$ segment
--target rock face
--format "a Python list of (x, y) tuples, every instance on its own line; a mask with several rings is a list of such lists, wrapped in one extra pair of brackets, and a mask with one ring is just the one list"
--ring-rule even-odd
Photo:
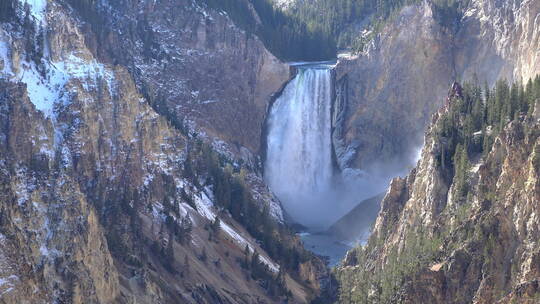
[(259, 153), (263, 124), (271, 95), (279, 90), (289, 78), (289, 68), (266, 50), (257, 37), (236, 27), (226, 14), (206, 9), (203, 1), (194, 2), (190, 0), (172, 1), (130, 1), (126, 5), (118, 6), (113, 3), (99, 8), (98, 12), (106, 15), (105, 28), (89, 31), (88, 36), (96, 37), (95, 54), (104, 61), (117, 62), (127, 66), (145, 95), (156, 107), (160, 107), (170, 115), (214, 139), (223, 141), (234, 154), (249, 152), (254, 156)]
[(399, 156), (406, 157), (410, 149), (421, 144), (419, 136), (422, 132), (426, 120), (441, 105), (437, 101), (450, 82), (453, 74), (451, 49), (447, 47), (451, 37), (434, 18), (430, 6), (425, 3), (421, 5), (405, 7), (396, 18), (388, 24), (367, 52), (352, 60), (340, 60), (336, 69), (337, 80), (347, 76), (347, 91), (346, 116), (343, 123), (342, 139), (337, 146), (339, 163), (342, 168), (347, 166), (365, 168), (374, 161), (387, 162)]
[(403, 8), (395, 17), (391, 18), (364, 53), (352, 58), (344, 57), (339, 60), (336, 70), (337, 81), (346, 81), (346, 110), (335, 141), (337, 157), (341, 168), (352, 167), (367, 169), (374, 163), (390, 163), (398, 167), (411, 163), (411, 156), (422, 143), (421, 135), (431, 115), (441, 106), (449, 85), (456, 79), (470, 80), (477, 73), (480, 83), (486, 81), (491, 87), (497, 79), (506, 78), (510, 81), (522, 79), (526, 81), (537, 74), (540, 63), (537, 51), (540, 47), (539, 28), (540, 1), (519, 1), (473, 0), (456, 12), (456, 18), (443, 18), (440, 11), (429, 1)]
[[(104, 6), (102, 12), (108, 12), (107, 20), (119, 23), (114, 31), (106, 32), (99, 29), (94, 16), (79, 15), (74, 1), (33, 1), (24, 8), (20, 6), (16, 16), (0, 25), (0, 303), (273, 303), (287, 298), (294, 303), (304, 303), (319, 290), (319, 281), (307, 279), (325, 277), (326, 270), (319, 260), (303, 250), (299, 240), (281, 226), (282, 216), (280, 206), (253, 169), (252, 154), (258, 150), (258, 139), (266, 107), (266, 98), (288, 78), (288, 69), (265, 50), (260, 42), (239, 30), (222, 14), (204, 9), (192, 2), (159, 2), (160, 8), (153, 0), (126, 4), (126, 15), (114, 15), (120, 7)], [(268, 253), (249, 231), (249, 227), (218, 205), (218, 198), (214, 196), (215, 180), (209, 167), (216, 155), (231, 168), (222, 171), (239, 182), (242, 200), (255, 203), (241, 208), (266, 210), (258, 220), (271, 219), (272, 233), (280, 246), (297, 252), (295, 266), (279, 266), (277, 254)], [(148, 28), (154, 29), (150, 45), (139, 45)], [(271, 279), (260, 278), (252, 269), (264, 269)], [(141, 19), (141, 24), (130, 23), (131, 17)], [(221, 148), (214, 156), (209, 147)], [(177, 110), (164, 111), (163, 105)], [(203, 103), (215, 97), (224, 99)], [(214, 79), (201, 79), (206, 74)], [(215, 139), (228, 139), (227, 143)], [(139, 10), (148, 16), (138, 15)]]
[(540, 67), (540, 56), (537, 51), (539, 46), (540, 24), (538, 17), (540, 13), (540, 1), (497, 1), (475, 0), (470, 3), (465, 12), (455, 39), (455, 66), (457, 74), (461, 79), (470, 79), (474, 74), (483, 75), (489, 84), (493, 84), (496, 80), (504, 78), (510, 80), (527, 80), (536, 76)]
[(448, 171), (442, 166), (439, 156), (446, 142), (434, 136), (442, 126), (451, 105), (447, 105), (433, 116), (433, 122), (426, 134), (422, 158), (407, 177), (394, 179), (381, 204), (381, 209), (374, 226), (372, 235), (367, 246), (350, 252), (337, 272), (342, 288), (340, 295), (340, 303), (371, 303), (377, 300), (406, 303), (537, 303), (539, 298), (538, 278), (540, 274), (539, 220), (538, 215), (540, 194), (538, 153), (540, 146), (540, 121), (532, 116), (524, 116), (509, 123), (496, 138), (488, 154), (472, 158), (468, 174), (469, 192), (465, 200), (456, 195), (459, 183), (458, 178), (448, 178)]
[(367, 199), (358, 204), (354, 209), (349, 212), (330, 227), (327, 232), (341, 240), (345, 240), (350, 242), (365, 241), (369, 236), (371, 225), (378, 214), (380, 207), (380, 203), (383, 198), (383, 194)]

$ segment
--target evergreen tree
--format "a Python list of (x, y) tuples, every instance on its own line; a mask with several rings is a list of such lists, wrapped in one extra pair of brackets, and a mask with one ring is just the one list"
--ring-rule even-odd
[(207, 252), (205, 247), (203, 247), (201, 252), (200, 259), (202, 261), (206, 263), (206, 262), (208, 258)]
[(166, 251), (165, 252), (165, 257), (166, 263), (169, 267), (170, 270), (174, 269), (175, 256), (174, 251), (174, 242), (173, 235), (174, 234), (170, 233)]
[(454, 165), (455, 171), (454, 178), (454, 182), (456, 194), (458, 198), (463, 198), (466, 194), (467, 189), (466, 187), (467, 183), (468, 169), (469, 169), (468, 162), (469, 164), (468, 157), (467, 146), (463, 146), (460, 144), (458, 144), (455, 151), (454, 160)]
[(249, 269), (250, 265), (250, 259), (249, 261), (250, 253), (249, 247), (246, 243), (244, 250), (244, 256), (243, 267), (247, 269)]
[(216, 234), (218, 234), (220, 230), (220, 219), (216, 216), (213, 222), (212, 223), (211, 227), (212, 231)]
[(0, 22), (5, 22), (10, 20), (16, 16), (16, 12), (18, 7), (19, 1), (15, 0), (4, 0), (0, 1)]
[(184, 255), (184, 258), (183, 269), (186, 274), (189, 274), (190, 270), (189, 263), (187, 255), (188, 254)]

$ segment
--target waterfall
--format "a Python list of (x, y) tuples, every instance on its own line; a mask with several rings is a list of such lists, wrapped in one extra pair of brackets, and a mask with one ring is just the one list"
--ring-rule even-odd
[(332, 189), (333, 175), (331, 129), (332, 85), (332, 77), (330, 69), (324, 66), (300, 66), (296, 77), (287, 85), (282, 94), (275, 102), (271, 109), (268, 120), (267, 151), (265, 165), (265, 178), (270, 188), (282, 202), (286, 211), (296, 221), (307, 226), (312, 226), (321, 223), (315, 214), (333, 206), (329, 194)]

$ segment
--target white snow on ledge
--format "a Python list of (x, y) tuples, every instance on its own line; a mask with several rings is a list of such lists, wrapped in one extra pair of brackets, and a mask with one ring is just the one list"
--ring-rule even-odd
[(9, 50), (7, 45), (4, 41), (0, 40), (0, 61), (2, 62), (3, 66), (1, 70), (0, 71), (0, 77), (13, 75), (13, 73), (11, 70), (11, 64), (9, 54)]
[[(89, 91), (95, 88), (103, 81), (108, 87), (110, 94), (113, 90), (114, 86), (114, 77), (113, 72), (106, 68), (103, 64), (99, 63), (93, 58), (88, 59), (84, 59), (72, 53), (60, 61), (54, 62), (50, 60), (47, 49), (43, 50), (45, 55), (38, 64), (34, 62), (22, 60), (17, 64), (13, 62), (10, 53), (12, 49), (12, 43), (9, 38), (10, 34), (0, 29), (0, 78), (15, 82), (21, 82), (26, 84), (28, 96), (33, 104), (48, 117), (52, 116), (55, 103), (68, 101), (65, 97), (69, 94), (65, 87), (71, 79), (80, 79), (80, 84), (84, 90)], [(46, 6), (46, 0), (23, 0), (28, 2), (32, 7), (34, 13), (43, 12)], [(26, 58), (25, 53), (18, 54), (20, 58)]]
[[(205, 192), (205, 191), (201, 191), (200, 196), (196, 195), (194, 201), (196, 205), (198, 213), (213, 222), (216, 216), (212, 209), (214, 204)], [(220, 221), (220, 228), (226, 233), (243, 249), (247, 245), (250, 252), (252, 253), (254, 252), (254, 248), (248, 240), (230, 226), (222, 221)], [(279, 265), (275, 264), (271, 260), (259, 253), (260, 261), (267, 265), (270, 270), (276, 274), (279, 270)], [(211, 190), (207, 188), (206, 191), (211, 191)]]
[(47, 4), (47, 0), (19, 0), (23, 7), (24, 7), (25, 4), (28, 4), (30, 8), (30, 14), (35, 18), (38, 23), (38, 24), (43, 22), (46, 20), (45, 17)]
[(82, 83), (83, 88), (87, 91), (98, 84), (99, 79), (105, 80), (110, 91), (112, 88), (113, 75), (102, 64), (98, 63), (94, 60), (86, 61), (72, 54), (65, 61), (55, 62), (44, 62), (44, 77), (38, 70), (36, 66), (33, 62), (21, 62), (21, 70), (15, 79), (26, 84), (29, 98), (34, 105), (47, 116), (52, 116), (54, 104), (61, 101), (65, 102), (66, 93), (65, 86), (70, 79), (85, 79)]

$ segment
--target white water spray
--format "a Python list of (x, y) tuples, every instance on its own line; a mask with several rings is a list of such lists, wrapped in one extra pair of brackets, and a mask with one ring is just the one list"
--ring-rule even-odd
[[(332, 86), (331, 71), (325, 66), (305, 66), (298, 68), (298, 75), (287, 85), (282, 94), (276, 101), (271, 110), (268, 123), (269, 131), (267, 139), (267, 157), (265, 165), (265, 177), (270, 187), (283, 203), (286, 210), (292, 218), (306, 226), (320, 226), (321, 222), (319, 214), (327, 209), (336, 207), (333, 201), (333, 195), (329, 195), (333, 187), (333, 175), (331, 129)], [(327, 217), (330, 222), (333, 217)]]
[[(363, 208), (371, 214), (369, 219), (364, 218), (365, 224), (359, 231), (351, 231), (347, 237), (363, 241), (371, 224), (375, 219), (372, 205), (357, 205), (364, 200), (383, 193), (387, 187), (391, 178), (406, 173), (402, 163), (373, 163), (363, 170), (346, 167), (342, 172), (334, 172), (332, 136), (332, 80), (331, 67), (323, 64), (305, 64), (298, 67), (298, 74), (285, 88), (280, 97), (276, 100), (269, 113), (265, 168), (265, 178), (271, 190), (277, 195), (286, 211), (292, 220), (306, 226), (310, 233), (302, 233), (301, 237), (306, 247), (321, 255), (329, 256), (331, 265), (337, 264), (350, 247), (341, 243), (327, 228), (356, 206)], [(377, 204), (378, 201), (371, 200), (368, 204)], [(313, 232), (327, 232), (322, 234)]]

